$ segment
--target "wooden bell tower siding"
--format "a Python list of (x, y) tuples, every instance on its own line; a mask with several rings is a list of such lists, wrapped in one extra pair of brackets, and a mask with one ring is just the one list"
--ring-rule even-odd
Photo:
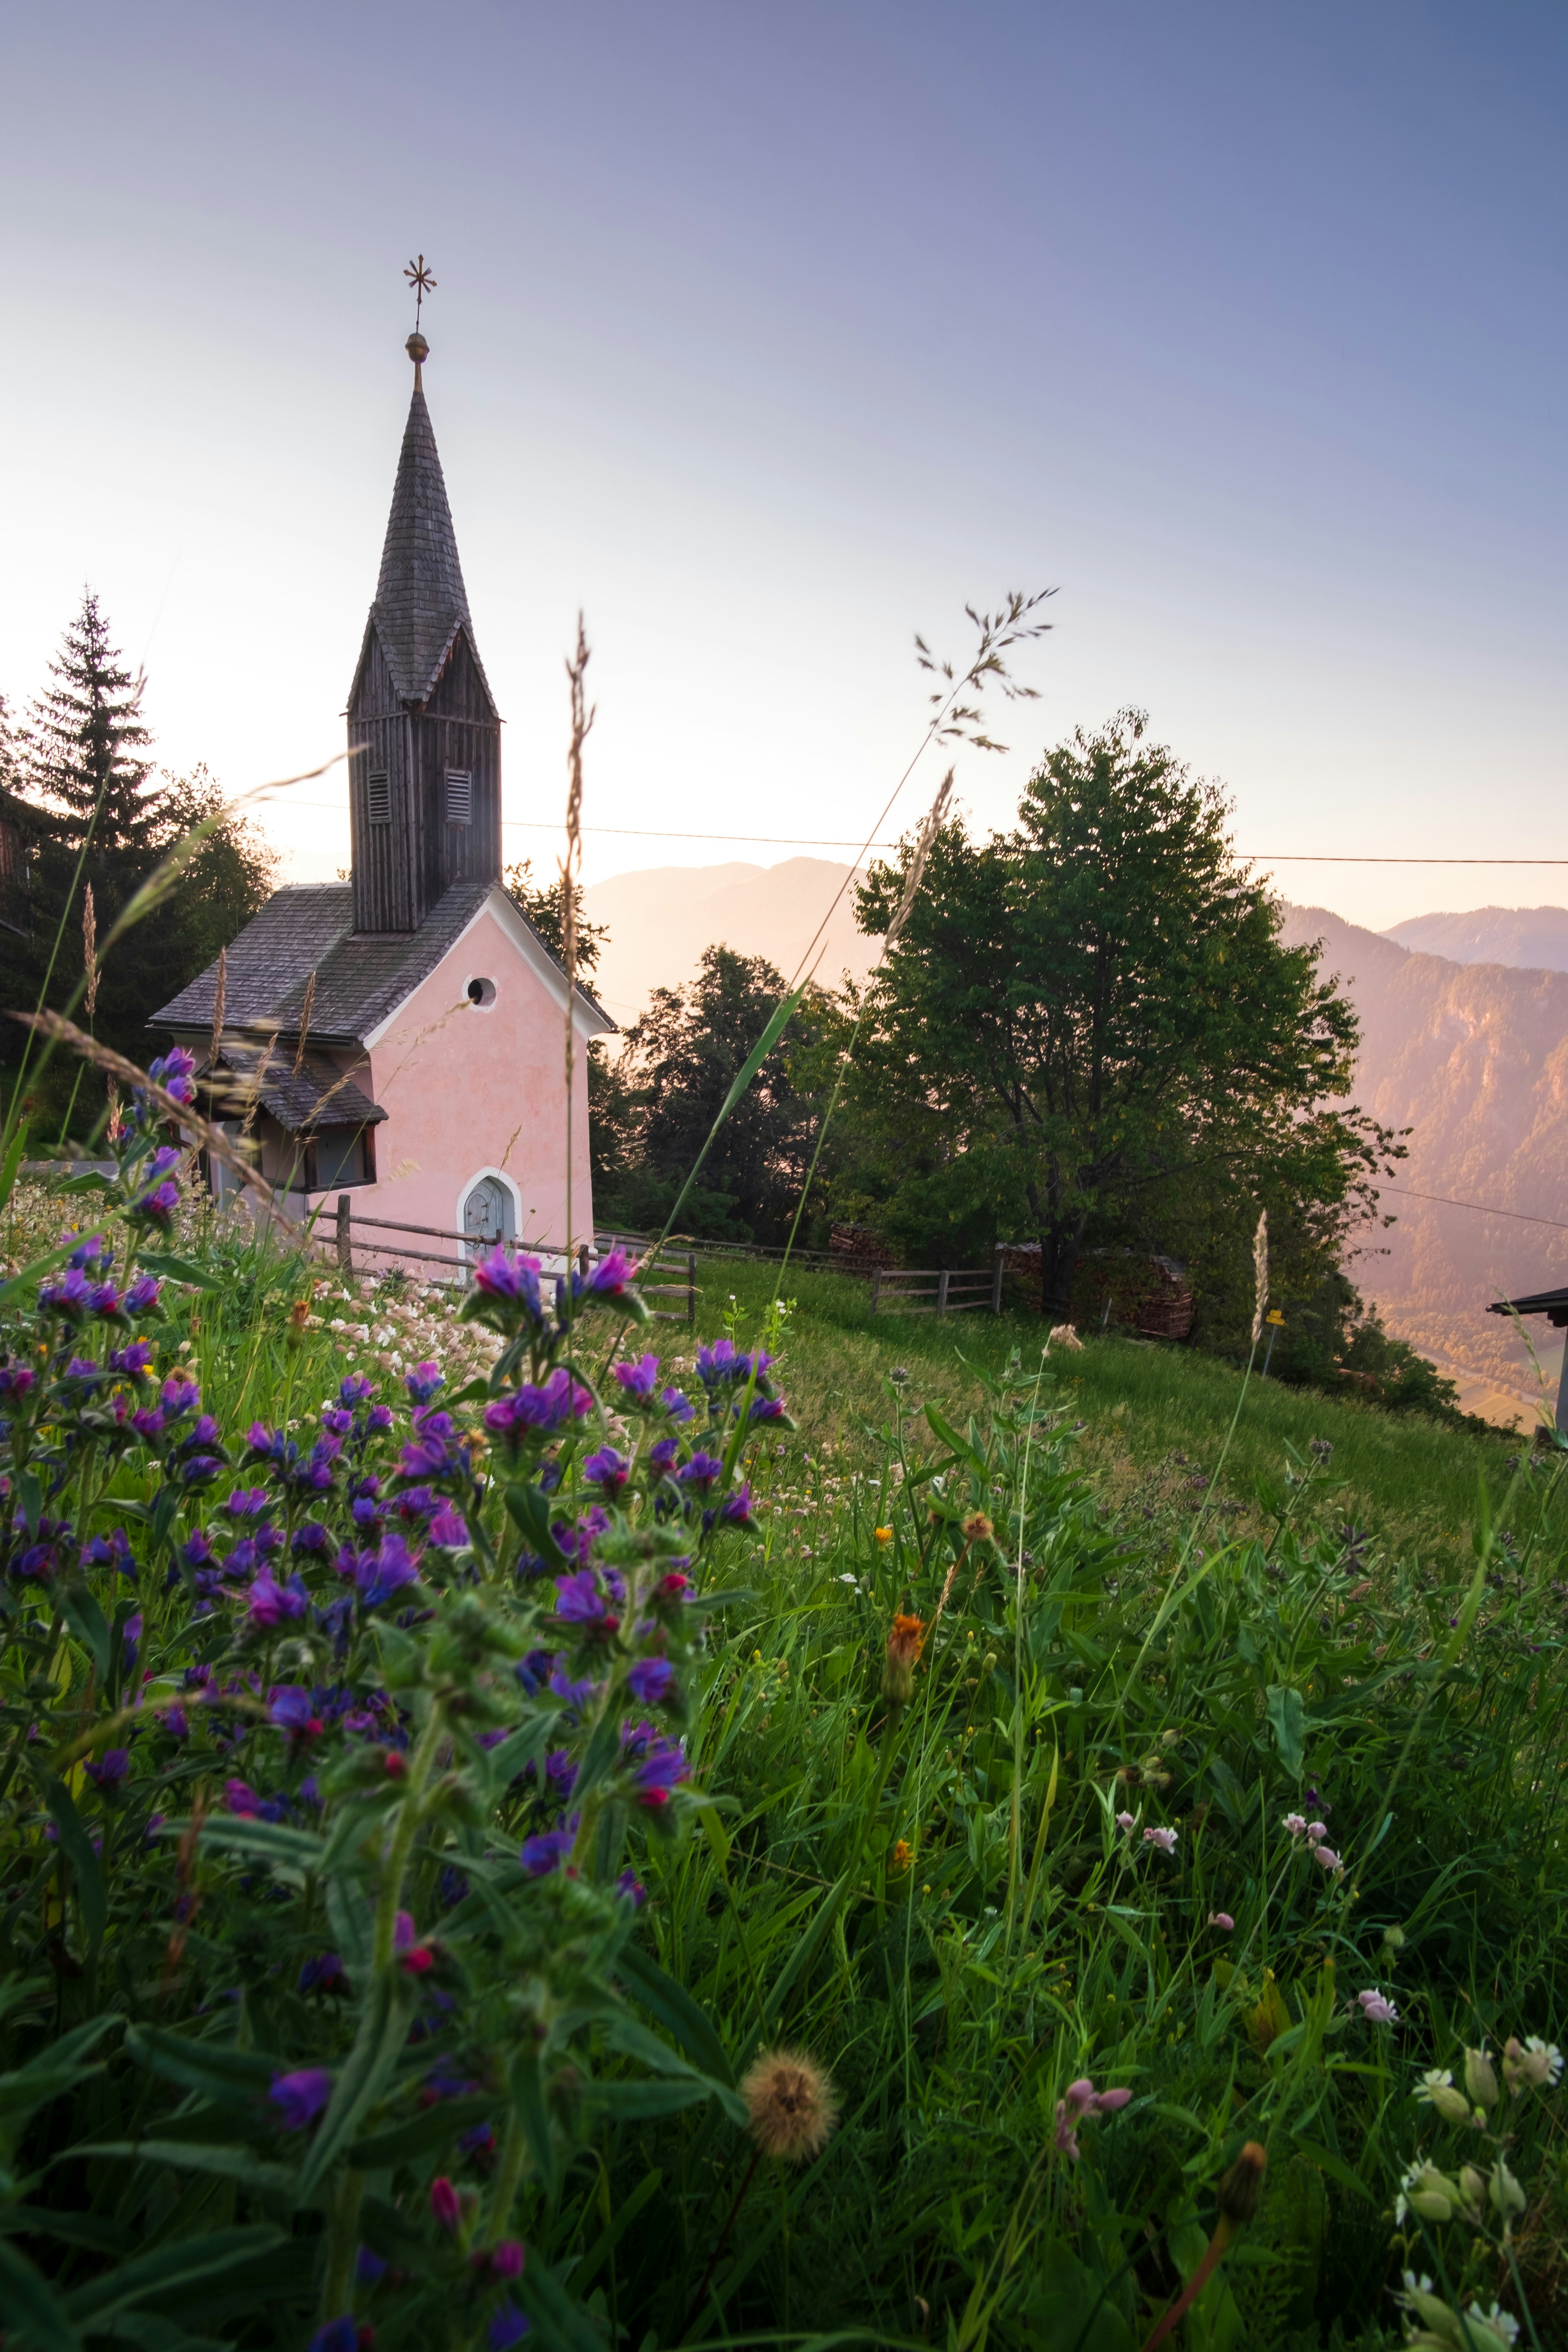
[(567, 1232), (566, 1122), (563, 1064), (565, 972), (501, 886), (500, 717), (479, 657), (421, 373), (429, 347), (417, 332), (406, 346), (416, 369), (374, 600), (365, 624), (347, 707), (352, 869), (349, 882), (282, 887), (228, 947), (220, 1036), (216, 962), (153, 1019), (198, 1054), (200, 1078), (220, 1097), (246, 1079), (258, 1094), (259, 1166), (291, 1214), (332, 1207), (342, 1190), (356, 1192), (355, 1213), (491, 1239), (513, 1236), (557, 1249), (592, 1231), (585, 1045), (616, 1026), (586, 991), (576, 989), (570, 1235)]
[(454, 882), (499, 883), (501, 875), (500, 717), (479, 659), (442, 470), (421, 380), (427, 344), (417, 335), (409, 340), (416, 377), (399, 459), (374, 601), (370, 611), (346, 712), (351, 756), (350, 810), (356, 931), (414, 931)]

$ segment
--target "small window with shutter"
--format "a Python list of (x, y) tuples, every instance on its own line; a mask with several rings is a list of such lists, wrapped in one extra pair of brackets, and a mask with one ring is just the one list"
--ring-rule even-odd
[(449, 825), (467, 826), (471, 823), (472, 801), (472, 780), (470, 772), (447, 770), (446, 779), (446, 821)]
[(368, 775), (366, 786), (366, 811), (368, 822), (373, 824), (389, 824), (391, 821), (391, 801), (389, 774), (384, 771)]

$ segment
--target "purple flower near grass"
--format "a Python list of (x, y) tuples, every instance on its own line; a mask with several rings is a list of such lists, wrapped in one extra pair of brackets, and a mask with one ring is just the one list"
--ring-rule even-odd
[(613, 1374), (628, 1398), (641, 1403), (652, 1401), (657, 1387), (659, 1360), (651, 1354), (644, 1354), (638, 1360), (618, 1363), (613, 1367)]
[(526, 1254), (509, 1255), (504, 1246), (479, 1258), (474, 1270), (475, 1287), (484, 1297), (500, 1304), (519, 1307), (536, 1327), (544, 1321), (544, 1311), (540, 1287), (541, 1260)]
[(550, 1874), (563, 1864), (574, 1843), (574, 1833), (567, 1829), (531, 1835), (522, 1843), (520, 1858), (522, 1869), (530, 1877), (540, 1877)]
[(417, 1365), (405, 1374), (404, 1385), (416, 1405), (426, 1406), (444, 1382), (444, 1375), (439, 1366), (431, 1360)]
[(274, 2076), (268, 2095), (269, 2101), (279, 2110), (284, 2129), (292, 2131), (305, 2129), (326, 2106), (333, 2089), (333, 2076), (325, 2069), (303, 2069)]
[(587, 1456), (582, 1465), (584, 1480), (598, 1486), (610, 1496), (617, 1496), (625, 1486), (629, 1473), (629, 1464), (614, 1447), (606, 1446)]
[(645, 1657), (635, 1662), (627, 1675), (627, 1686), (633, 1697), (643, 1705), (661, 1705), (668, 1696), (675, 1682), (674, 1670), (667, 1660), (659, 1657)]
[(605, 1618), (605, 1606), (593, 1570), (585, 1568), (557, 1581), (556, 1615), (566, 1622), (595, 1623)]
[(130, 1766), (130, 1755), (127, 1748), (110, 1748), (100, 1758), (89, 1759), (85, 1766), (86, 1773), (100, 1789), (114, 1788), (128, 1776)]

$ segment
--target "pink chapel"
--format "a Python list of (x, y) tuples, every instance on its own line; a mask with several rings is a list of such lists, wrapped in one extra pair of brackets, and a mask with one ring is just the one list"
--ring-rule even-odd
[(197, 1054), (198, 1084), (259, 1087), (253, 1130), (262, 1171), (289, 1215), (331, 1218), (345, 1194), (353, 1214), (485, 1241), (512, 1238), (555, 1255), (593, 1235), (585, 1047), (616, 1025), (579, 983), (574, 994), (571, 1232), (567, 1231), (564, 969), (501, 886), (500, 720), (479, 657), (421, 373), (429, 346), (417, 331), (407, 342), (416, 374), (377, 581), (348, 698), (352, 877), (345, 883), (280, 887), (227, 948), (220, 1024), (216, 962), (163, 1007), (151, 1024)]

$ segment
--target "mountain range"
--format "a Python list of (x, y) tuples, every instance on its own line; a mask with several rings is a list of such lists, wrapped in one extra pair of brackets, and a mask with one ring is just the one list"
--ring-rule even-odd
[[(1485, 1310), (1502, 1297), (1568, 1283), (1568, 909), (1552, 907), (1426, 914), (1376, 934), (1321, 908), (1285, 905), (1284, 933), (1290, 943), (1320, 942), (1320, 969), (1337, 977), (1356, 1004), (1363, 1030), (1352, 1098), (1405, 1137), (1409, 1155), (1384, 1192), (1382, 1208), (1396, 1222), (1365, 1240), (1349, 1271), (1392, 1329), (1434, 1359), (1458, 1383), (1463, 1403), (1499, 1421), (1531, 1413), (1541, 1382), (1511, 1323)], [(852, 868), (805, 856), (770, 868), (738, 863), (695, 869), (672, 867), (618, 876), (585, 894), (589, 919), (611, 929), (595, 981), (613, 1015), (625, 1024), (657, 986), (689, 979), (710, 941), (766, 957), (789, 978)], [(855, 930), (849, 893), (842, 893), (812, 958), (825, 984), (868, 971), (877, 945)], [(1538, 1320), (1526, 1327), (1552, 1393), (1562, 1361), (1563, 1338)]]

